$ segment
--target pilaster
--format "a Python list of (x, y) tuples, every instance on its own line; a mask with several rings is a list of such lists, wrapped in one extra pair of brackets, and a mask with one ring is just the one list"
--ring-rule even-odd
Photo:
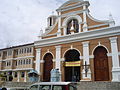
[(57, 70), (58, 68), (60, 72), (61, 70), (61, 64), (60, 66), (61, 59), (60, 61), (61, 57), (61, 46), (55, 46), (56, 50), (56, 63), (55, 67)]
[(56, 61), (55, 68), (58, 69), (59, 69), (60, 75), (60, 82), (61, 80), (61, 46), (56, 46)]
[(18, 77), (17, 82), (20, 82), (20, 71), (18, 71), (17, 74)]
[[(89, 60), (89, 41), (85, 41), (87, 42), (82, 42), (83, 46), (83, 63), (85, 66), (85, 61), (87, 65), (90, 65)], [(84, 71), (86, 71), (84, 66), (84, 68), (82, 72), (83, 80), (88, 81), (89, 80), (90, 82), (91, 78), (91, 73), (90, 66), (88, 66), (88, 68), (87, 77), (85, 74), (86, 72)]]
[[(85, 11), (83, 13), (83, 23), (84, 21), (83, 28), (83, 32), (84, 32), (88, 31), (87, 18), (87, 11)], [(85, 10), (86, 9), (86, 5), (84, 5), (83, 8)]]
[(35, 69), (38, 73), (40, 76), (40, 62), (41, 52), (41, 48), (37, 49), (36, 50), (36, 64)]
[(27, 71), (25, 71), (24, 82), (27, 82)]
[(61, 12), (58, 12), (58, 17), (59, 15), (58, 20), (58, 30), (57, 35), (58, 37), (61, 36)]
[(120, 78), (120, 70), (119, 59), (118, 50), (117, 41), (117, 37), (108, 38), (110, 39), (111, 46), (112, 60), (113, 67), (112, 68), (112, 81), (120, 81), (119, 76)]

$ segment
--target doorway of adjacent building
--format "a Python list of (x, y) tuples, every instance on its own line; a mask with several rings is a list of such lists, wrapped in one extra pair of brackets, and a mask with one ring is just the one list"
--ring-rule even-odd
[(109, 81), (109, 72), (108, 59), (107, 52), (106, 48), (105, 48), (101, 46), (100, 46), (96, 48), (94, 52), (94, 71), (95, 81)]
[(43, 78), (44, 83), (45, 82), (49, 82), (50, 80), (50, 72), (53, 68), (53, 60), (52, 62), (53, 57), (51, 53), (46, 53), (48, 54), (45, 54), (44, 58), (43, 58), (45, 62), (44, 61), (44, 66), (43, 71), (44, 69)]
[(71, 81), (76, 82), (80, 81), (80, 67), (65, 67), (65, 81)]
[(64, 59), (65, 57), (65, 64), (66, 62), (69, 63), (73, 64), (70, 66), (65, 66), (64, 71), (65, 79), (66, 83), (68, 81), (73, 81), (77, 82), (80, 81), (80, 64), (76, 66), (77, 65), (73, 65), (76, 61), (80, 61), (80, 54), (77, 50), (73, 49), (69, 50), (65, 53)]

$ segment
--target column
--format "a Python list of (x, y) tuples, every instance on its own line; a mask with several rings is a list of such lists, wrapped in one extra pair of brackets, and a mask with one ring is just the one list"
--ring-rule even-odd
[(120, 70), (119, 59), (118, 50), (117, 41), (117, 37), (108, 38), (110, 39), (111, 46), (112, 60), (112, 66), (113, 64), (112, 71), (112, 81), (120, 81), (119, 76), (120, 78)]
[(24, 78), (24, 82), (27, 82), (27, 71), (23, 72), (25, 73)]
[(61, 64), (60, 66), (61, 59), (60, 61), (61, 57), (61, 46), (56, 46), (56, 63), (55, 68), (60, 70), (61, 72)]
[(58, 17), (59, 15), (58, 20), (58, 30), (57, 35), (58, 37), (61, 36), (61, 12), (58, 12)]
[(86, 5), (84, 5), (83, 8), (85, 11), (83, 13), (83, 23), (84, 21), (83, 28), (83, 32), (84, 32), (88, 31), (87, 20), (87, 14), (86, 16), (87, 12), (86, 9)]
[(36, 64), (35, 69), (38, 73), (40, 76), (40, 61), (41, 53), (41, 49), (39, 48), (40, 49), (36, 49)]
[(61, 46), (56, 46), (56, 59), (55, 68), (58, 69), (59, 69), (60, 75), (60, 82), (61, 80)]
[(17, 74), (18, 79), (17, 82), (20, 82), (20, 72), (19, 71), (17, 72), (18, 76)]
[(14, 72), (12, 70), (12, 74), (13, 80), (11, 81), (14, 81)]
[[(83, 62), (84, 66), (85, 64), (85, 61), (87, 65), (90, 65), (89, 60), (89, 41), (85, 41), (87, 42), (82, 42), (83, 46), (83, 60), (84, 64)], [(84, 68), (82, 72), (83, 76), (83, 80), (88, 80), (86, 81), (91, 80), (91, 75), (90, 66), (87, 66), (88, 67), (87, 78), (85, 74), (86, 73), (85, 70), (85, 66), (84, 67)]]
[(79, 34), (81, 31), (81, 23), (79, 23)]

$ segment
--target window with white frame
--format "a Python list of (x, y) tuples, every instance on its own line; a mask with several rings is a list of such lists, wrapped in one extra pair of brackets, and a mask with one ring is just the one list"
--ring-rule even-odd
[(26, 64), (26, 60), (24, 58), (23, 63), (24, 64)]
[(11, 61), (6, 61), (6, 66), (8, 66), (6, 67), (11, 66)]
[(8, 52), (8, 56), (11, 56), (12, 54), (12, 50), (8, 50), (7, 54)]
[(29, 64), (31, 64), (31, 59), (29, 59)]
[(26, 64), (30, 63), (29, 62), (28, 58), (27, 60), (26, 58)]

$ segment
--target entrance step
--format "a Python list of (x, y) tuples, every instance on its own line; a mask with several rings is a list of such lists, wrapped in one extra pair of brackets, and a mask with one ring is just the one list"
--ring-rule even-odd
[(0, 87), (13, 88), (27, 88), (32, 84), (34, 83), (31, 82), (6, 82), (2, 83)]
[(120, 82), (78, 82), (77, 85), (77, 90), (120, 90)]

